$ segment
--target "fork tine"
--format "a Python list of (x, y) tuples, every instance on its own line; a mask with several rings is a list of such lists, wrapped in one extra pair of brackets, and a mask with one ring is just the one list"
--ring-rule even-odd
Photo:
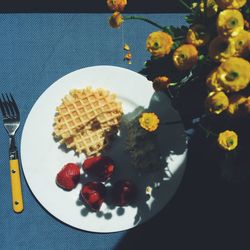
[(6, 113), (5, 109), (3, 105), (3, 103), (1, 99), (1, 96), (0, 98), (0, 107), (3, 117), (6, 117)]
[(5, 94), (7, 100), (7, 104), (11, 114), (11, 116), (16, 117), (16, 113), (12, 103), (8, 95), (9, 94)]
[(5, 110), (6, 114), (5, 116), (10, 116), (11, 115), (10, 110), (8, 106), (7, 102), (4, 95), (2, 93), (2, 100), (3, 98), (2, 104)]
[(18, 107), (11, 93), (10, 94), (11, 102), (16, 113), (17, 118), (19, 119), (20, 115)]

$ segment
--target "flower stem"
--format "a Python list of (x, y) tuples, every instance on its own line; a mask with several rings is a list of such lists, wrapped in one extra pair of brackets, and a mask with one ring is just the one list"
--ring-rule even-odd
[[(148, 23), (162, 30), (165, 30), (166, 27), (164, 27), (151, 20), (147, 18), (136, 16), (126, 16), (125, 15), (124, 20), (140, 20)], [(179, 40), (185, 39), (185, 37), (183, 36), (179, 36), (177, 37), (173, 37), (173, 39), (174, 41)]]
[(219, 137), (217, 136), (219, 135), (214, 132), (208, 129), (201, 124), (201, 122), (198, 123), (198, 124), (202, 130), (206, 132), (208, 138), (209, 135), (214, 135), (212, 136)]
[(179, 120), (175, 120), (175, 121), (164, 122), (162, 123), (161, 121), (160, 125), (170, 125), (179, 124), (183, 121)]
[(179, 0), (180, 3), (190, 11), (193, 12), (193, 9), (183, 0)]
[(164, 27), (149, 19), (143, 17), (135, 16), (126, 16), (125, 15), (124, 20), (135, 20), (133, 19), (137, 20), (141, 20), (146, 22), (162, 30), (164, 29)]
[(207, 14), (207, 10), (208, 4), (207, 0), (204, 0), (204, 19), (206, 22)]
[(180, 36), (176, 37), (173, 37), (173, 40), (181, 40), (187, 38), (184, 36)]

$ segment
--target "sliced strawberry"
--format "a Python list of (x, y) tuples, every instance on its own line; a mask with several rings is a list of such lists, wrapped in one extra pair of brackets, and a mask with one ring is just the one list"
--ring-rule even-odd
[(56, 181), (57, 185), (64, 189), (69, 191), (76, 187), (77, 183), (78, 184), (80, 177), (80, 169), (77, 164), (72, 163), (68, 163), (60, 170), (56, 177)]
[(121, 206), (125, 206), (130, 204), (134, 202), (136, 197), (137, 191), (136, 187), (135, 186), (131, 181), (127, 180), (118, 180), (114, 185), (112, 189), (112, 198), (115, 205)]
[(104, 200), (106, 194), (106, 190), (105, 186), (101, 183), (95, 182), (88, 182), (82, 187), (81, 192), (81, 196), (82, 198), (92, 210), (96, 211), (100, 210), (100, 208)]
[(83, 168), (85, 171), (90, 169), (96, 164), (104, 157), (102, 156), (92, 156), (94, 157), (90, 157), (85, 160), (83, 164)]
[(113, 160), (109, 157), (105, 156), (93, 156), (95, 157), (88, 158), (84, 161), (83, 166), (83, 170), (89, 174), (93, 176), (97, 177), (101, 180), (99, 181), (105, 181), (109, 179), (112, 175), (114, 171), (115, 167)]

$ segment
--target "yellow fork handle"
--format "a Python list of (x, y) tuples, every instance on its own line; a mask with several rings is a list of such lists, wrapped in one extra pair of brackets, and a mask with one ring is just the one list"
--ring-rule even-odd
[(12, 200), (12, 204), (13, 210), (17, 213), (19, 213), (23, 211), (23, 201), (21, 184), (20, 173), (19, 164), (18, 159), (13, 159), (15, 160), (10, 160), (10, 168), (11, 184)]

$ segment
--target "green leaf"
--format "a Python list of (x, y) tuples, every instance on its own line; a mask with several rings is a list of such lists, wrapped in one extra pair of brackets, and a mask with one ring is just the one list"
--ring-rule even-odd
[(172, 47), (172, 50), (176, 50), (179, 46), (180, 47), (181, 44), (183, 44), (179, 41), (176, 42), (175, 41)]
[(199, 61), (203, 61), (205, 59), (204, 55), (200, 54), (202, 55), (199, 55), (199, 59), (198, 57)]
[(195, 16), (192, 14), (188, 14), (190, 15), (185, 16), (185, 21), (189, 24), (193, 24), (195, 20)]
[(187, 26), (175, 27), (171, 25), (172, 26), (168, 26), (164, 27), (163, 31), (167, 33), (173, 37), (173, 39), (176, 37), (186, 37), (187, 31), (188, 31), (188, 27)]
[(171, 28), (166, 26), (167, 27), (164, 27), (163, 31), (167, 33), (173, 37), (174, 35), (173, 30), (172, 32)]

